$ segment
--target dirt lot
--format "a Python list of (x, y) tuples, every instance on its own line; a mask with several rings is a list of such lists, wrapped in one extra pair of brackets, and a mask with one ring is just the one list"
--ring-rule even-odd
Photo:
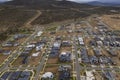
[(29, 56), (28, 64), (22, 64), (22, 59), (23, 61), (22, 57), (18, 57), (13, 63), (13, 64), (11, 65), (16, 66), (24, 65), (22, 66), (27, 65), (33, 65), (37, 66), (38, 65), (44, 51), (44, 49), (41, 51), (39, 51), (39, 55), (37, 57), (33, 57), (32, 54), (37, 52), (34, 50), (36, 49), (33, 49)]
[(54, 80), (58, 80), (59, 74), (58, 70), (58, 66), (54, 65), (49, 65), (47, 64), (45, 68), (44, 73), (47, 72), (52, 72), (54, 75), (56, 79)]
[(88, 47), (90, 40), (93, 40), (90, 38), (85, 37), (87, 38), (84, 38), (85, 45), (87, 45)]
[(20, 39), (16, 41), (20, 43), (20, 44), (25, 41), (27, 37), (23, 38)]
[(5, 59), (7, 59), (8, 56), (6, 56), (0, 53), (0, 64), (2, 64)]
[(72, 48), (73, 47), (61, 47), (60, 53), (61, 52), (71, 52)]
[(115, 14), (117, 15), (105, 15), (101, 16), (102, 21), (109, 25), (112, 29), (119, 30), (120, 30), (120, 14)]
[(58, 66), (50, 65), (47, 64), (45, 68), (45, 72), (51, 72), (55, 74), (58, 73)]
[(38, 53), (40, 54), (36, 57), (31, 57), (29, 63), (31, 65), (33, 65), (37, 66), (38, 65), (40, 60), (42, 56), (42, 53)]
[(101, 49), (102, 54), (108, 57), (111, 56), (105, 49)]
[(58, 63), (59, 59), (57, 58), (49, 58), (47, 63), (50, 64), (54, 64)]
[(86, 51), (88, 51), (88, 55), (93, 56), (94, 54), (93, 50), (94, 49), (90, 48)]
[(116, 80), (120, 80), (120, 73), (116, 73)]
[(88, 20), (92, 27), (95, 28), (97, 26), (98, 22), (95, 18), (91, 17), (88, 19)]
[(116, 57), (111, 58), (113, 59), (113, 62), (114, 60), (117, 65), (118, 66), (120, 66), (120, 59)]
[(4, 47), (1, 49), (6, 50), (11, 50), (12, 51), (16, 49), (18, 47)]
[(18, 57), (13, 63), (12, 65), (14, 66), (18, 66), (23, 65), (22, 62), (22, 58), (20, 57)]
[(94, 75), (95, 75), (95, 79), (98, 80), (102, 80), (102, 78), (101, 73), (97, 72), (95, 72)]

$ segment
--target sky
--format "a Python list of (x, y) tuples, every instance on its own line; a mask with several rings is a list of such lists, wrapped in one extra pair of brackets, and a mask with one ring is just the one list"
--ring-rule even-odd
[[(94, 1), (107, 2), (111, 2), (120, 3), (120, 0), (68, 0), (68, 1), (81, 2), (87, 2)], [(11, 1), (9, 0), (0, 0), (0, 2)]]
[(114, 3), (120, 2), (120, 0), (69, 0), (69, 1), (82, 2), (87, 2), (94, 1), (107, 2), (116, 2)]
[(10, 1), (12, 0), (0, 0), (0, 2)]

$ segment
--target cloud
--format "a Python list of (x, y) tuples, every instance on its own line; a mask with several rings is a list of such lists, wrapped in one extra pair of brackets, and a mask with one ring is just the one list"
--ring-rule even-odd
[(0, 0), (0, 2), (3, 2), (10, 1), (12, 0)]

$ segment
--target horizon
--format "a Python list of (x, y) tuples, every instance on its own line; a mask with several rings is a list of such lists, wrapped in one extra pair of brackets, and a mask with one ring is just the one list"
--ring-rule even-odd
[(91, 2), (96, 1), (106, 3), (113, 3), (111, 2), (116, 3), (120, 3), (120, 0), (67, 0), (69, 1), (81, 3)]
[[(81, 3), (83, 3), (95, 1), (108, 3), (114, 2), (115, 3), (120, 3), (120, 0), (67, 0), (69, 1)], [(4, 2), (11, 1), (13, 0), (0, 0), (0, 2)]]

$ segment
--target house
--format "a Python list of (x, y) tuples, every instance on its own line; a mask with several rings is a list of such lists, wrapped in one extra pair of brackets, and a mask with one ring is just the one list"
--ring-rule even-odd
[(80, 45), (84, 45), (84, 41), (82, 37), (78, 37), (78, 40)]
[(61, 47), (61, 43), (59, 42), (54, 42), (53, 47), (61, 48), (59, 47)]
[(4, 47), (12, 47), (14, 42), (13, 41), (9, 41), (3, 44), (1, 45)]
[(54, 41), (52, 48), (51, 47), (50, 57), (54, 57), (58, 56), (60, 50), (61, 44), (61, 42), (57, 42), (59, 41), (55, 42)]
[(87, 63), (89, 63), (90, 62), (88, 56), (87, 50), (84, 48), (82, 48), (81, 51), (81, 56), (82, 62)]
[(103, 75), (106, 80), (116, 80), (114, 74), (112, 72), (106, 71), (107, 72), (103, 72)]
[(40, 53), (41, 52), (36, 52), (38, 53), (34, 53), (33, 52), (32, 57), (37, 57)]
[(53, 73), (51, 72), (46, 72), (46, 73), (42, 75), (42, 79), (40, 80), (49, 79), (53, 79), (54, 77)]
[(111, 49), (106, 51), (108, 52), (108, 53), (113, 56), (117, 56), (117, 53)]
[(52, 47), (50, 54), (50, 57), (56, 57), (59, 53), (59, 48), (55, 47)]
[(51, 35), (56, 34), (56, 33), (57, 32), (54, 31), (50, 32)]
[(41, 31), (39, 31), (36, 36), (39, 37), (41, 36), (43, 32)]
[(60, 71), (59, 79), (57, 80), (70, 80), (70, 71), (62, 71), (61, 73)]
[(18, 39), (26, 37), (26, 35), (22, 34), (17, 34), (13, 37), (15, 40), (19, 40)]
[(12, 72), (5, 72), (0, 78), (0, 80), (6, 80), (9, 76), (11, 73)]
[(103, 44), (103, 42), (101, 41), (97, 41), (97, 45), (99, 46), (102, 46)]
[(62, 52), (59, 56), (59, 60), (62, 62), (67, 62), (71, 61), (71, 53), (69, 52)]
[(39, 50), (43, 49), (44, 45), (43, 43), (40, 43), (36, 44), (36, 51), (41, 51)]
[(22, 64), (27, 64), (28, 62), (28, 56), (24, 56), (22, 62)]
[(99, 58), (99, 62), (102, 64), (104, 64), (109, 63), (109, 59), (106, 57), (100, 56)]
[(110, 57), (108, 57), (109, 63), (113, 65), (116, 65), (116, 61)]
[(17, 72), (11, 72), (13, 73), (9, 76), (8, 80), (17, 80), (21, 72), (19, 71), (15, 71)]
[(6, 50), (2, 53), (5, 55), (10, 55), (11, 53), (11, 51), (10, 50)]
[(21, 77), (17, 80), (29, 80), (30, 78), (30, 74), (32, 74), (28, 71), (23, 71), (20, 75)]
[(91, 64), (98, 64), (98, 58), (95, 56), (91, 56), (89, 57), (90, 59)]
[(27, 48), (34, 48), (35, 46), (35, 44), (30, 44), (25, 47)]
[(12, 71), (10, 72), (6, 72), (3, 74), (2, 75), (0, 78), (0, 80), (29, 80), (30, 79), (30, 75), (31, 75), (30, 71)]
[(20, 57), (28, 56), (31, 51), (33, 48), (25, 48), (25, 50), (24, 51), (20, 53)]
[(95, 48), (93, 49), (96, 56), (102, 56), (102, 54), (100, 50), (101, 49)]
[(68, 71), (72, 69), (71, 65), (60, 65), (58, 69), (58, 71)]
[(71, 46), (71, 42), (69, 41), (62, 41), (62, 47), (70, 47)]
[(61, 40), (61, 36), (57, 36), (56, 38), (57, 42), (59, 40)]
[(97, 46), (97, 44), (95, 40), (92, 40), (88, 43), (92, 46)]
[(92, 71), (86, 71), (86, 80), (95, 80), (95, 78)]

